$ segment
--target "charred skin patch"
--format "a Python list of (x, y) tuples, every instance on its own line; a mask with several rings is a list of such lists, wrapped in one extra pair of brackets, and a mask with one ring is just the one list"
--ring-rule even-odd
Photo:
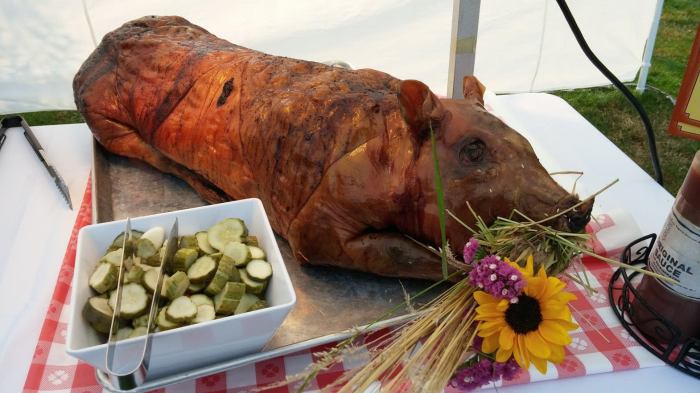
[(229, 80), (225, 82), (222, 88), (222, 92), (217, 101), (217, 107), (219, 107), (225, 104), (229, 95), (230, 95), (233, 89), (233, 79), (229, 79)]

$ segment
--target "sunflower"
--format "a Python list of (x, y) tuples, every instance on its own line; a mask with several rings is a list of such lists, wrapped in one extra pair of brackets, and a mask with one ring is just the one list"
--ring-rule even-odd
[(476, 320), (480, 321), (476, 334), (483, 338), (482, 353), (496, 353), (496, 362), (506, 362), (512, 356), (521, 368), (528, 369), (531, 363), (542, 373), (546, 373), (548, 361), (559, 363), (564, 359), (564, 347), (571, 342), (569, 331), (579, 327), (572, 320), (568, 303), (577, 298), (572, 294), (563, 290), (566, 285), (556, 277), (548, 277), (542, 266), (534, 276), (533, 260), (530, 256), (525, 267), (521, 268), (517, 264), (507, 261), (522, 272), (526, 282), (522, 292), (515, 303), (493, 296), (483, 291), (474, 292), (474, 297), (478, 303)]

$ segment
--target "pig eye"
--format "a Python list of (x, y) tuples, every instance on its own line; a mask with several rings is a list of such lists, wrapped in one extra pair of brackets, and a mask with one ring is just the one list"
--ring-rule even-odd
[(461, 149), (459, 154), (460, 160), (464, 163), (472, 163), (481, 162), (483, 159), (485, 151), (485, 145), (482, 140), (477, 139), (473, 139), (465, 144)]

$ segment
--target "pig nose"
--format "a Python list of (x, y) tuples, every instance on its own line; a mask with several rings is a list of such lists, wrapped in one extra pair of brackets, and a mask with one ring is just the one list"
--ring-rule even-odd
[(594, 201), (591, 199), (585, 203), (566, 214), (565, 215), (567, 219), (567, 223), (570, 231), (575, 232), (581, 232), (585, 228), (586, 224), (590, 221), (591, 213)]

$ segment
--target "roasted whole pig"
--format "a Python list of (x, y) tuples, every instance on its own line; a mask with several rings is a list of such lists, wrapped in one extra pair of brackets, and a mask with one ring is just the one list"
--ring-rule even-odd
[[(487, 221), (510, 214), (515, 207), (537, 220), (580, 202), (577, 197), (566, 192), (544, 170), (527, 140), (483, 108), (483, 87), (472, 76), (464, 79), (464, 100), (438, 99), (421, 81), (402, 81), (376, 70), (346, 70), (312, 62), (269, 55), (229, 43), (179, 17), (148, 17), (130, 21), (106, 36), (76, 74), (73, 85), (76, 104), (100, 144), (113, 153), (144, 161), (164, 172), (180, 177), (211, 203), (251, 197), (261, 198), (275, 231), (286, 239), (299, 262), (332, 265), (385, 275), (434, 279), (441, 277), (440, 260), (404, 235), (435, 245), (440, 241), (430, 137), (431, 126), (436, 136), (447, 208), (473, 224), (466, 201)], [(550, 223), (560, 229), (580, 231), (589, 219), (592, 202)], [(467, 240), (470, 234), (454, 220), (447, 219), (448, 241), (457, 248)]]

